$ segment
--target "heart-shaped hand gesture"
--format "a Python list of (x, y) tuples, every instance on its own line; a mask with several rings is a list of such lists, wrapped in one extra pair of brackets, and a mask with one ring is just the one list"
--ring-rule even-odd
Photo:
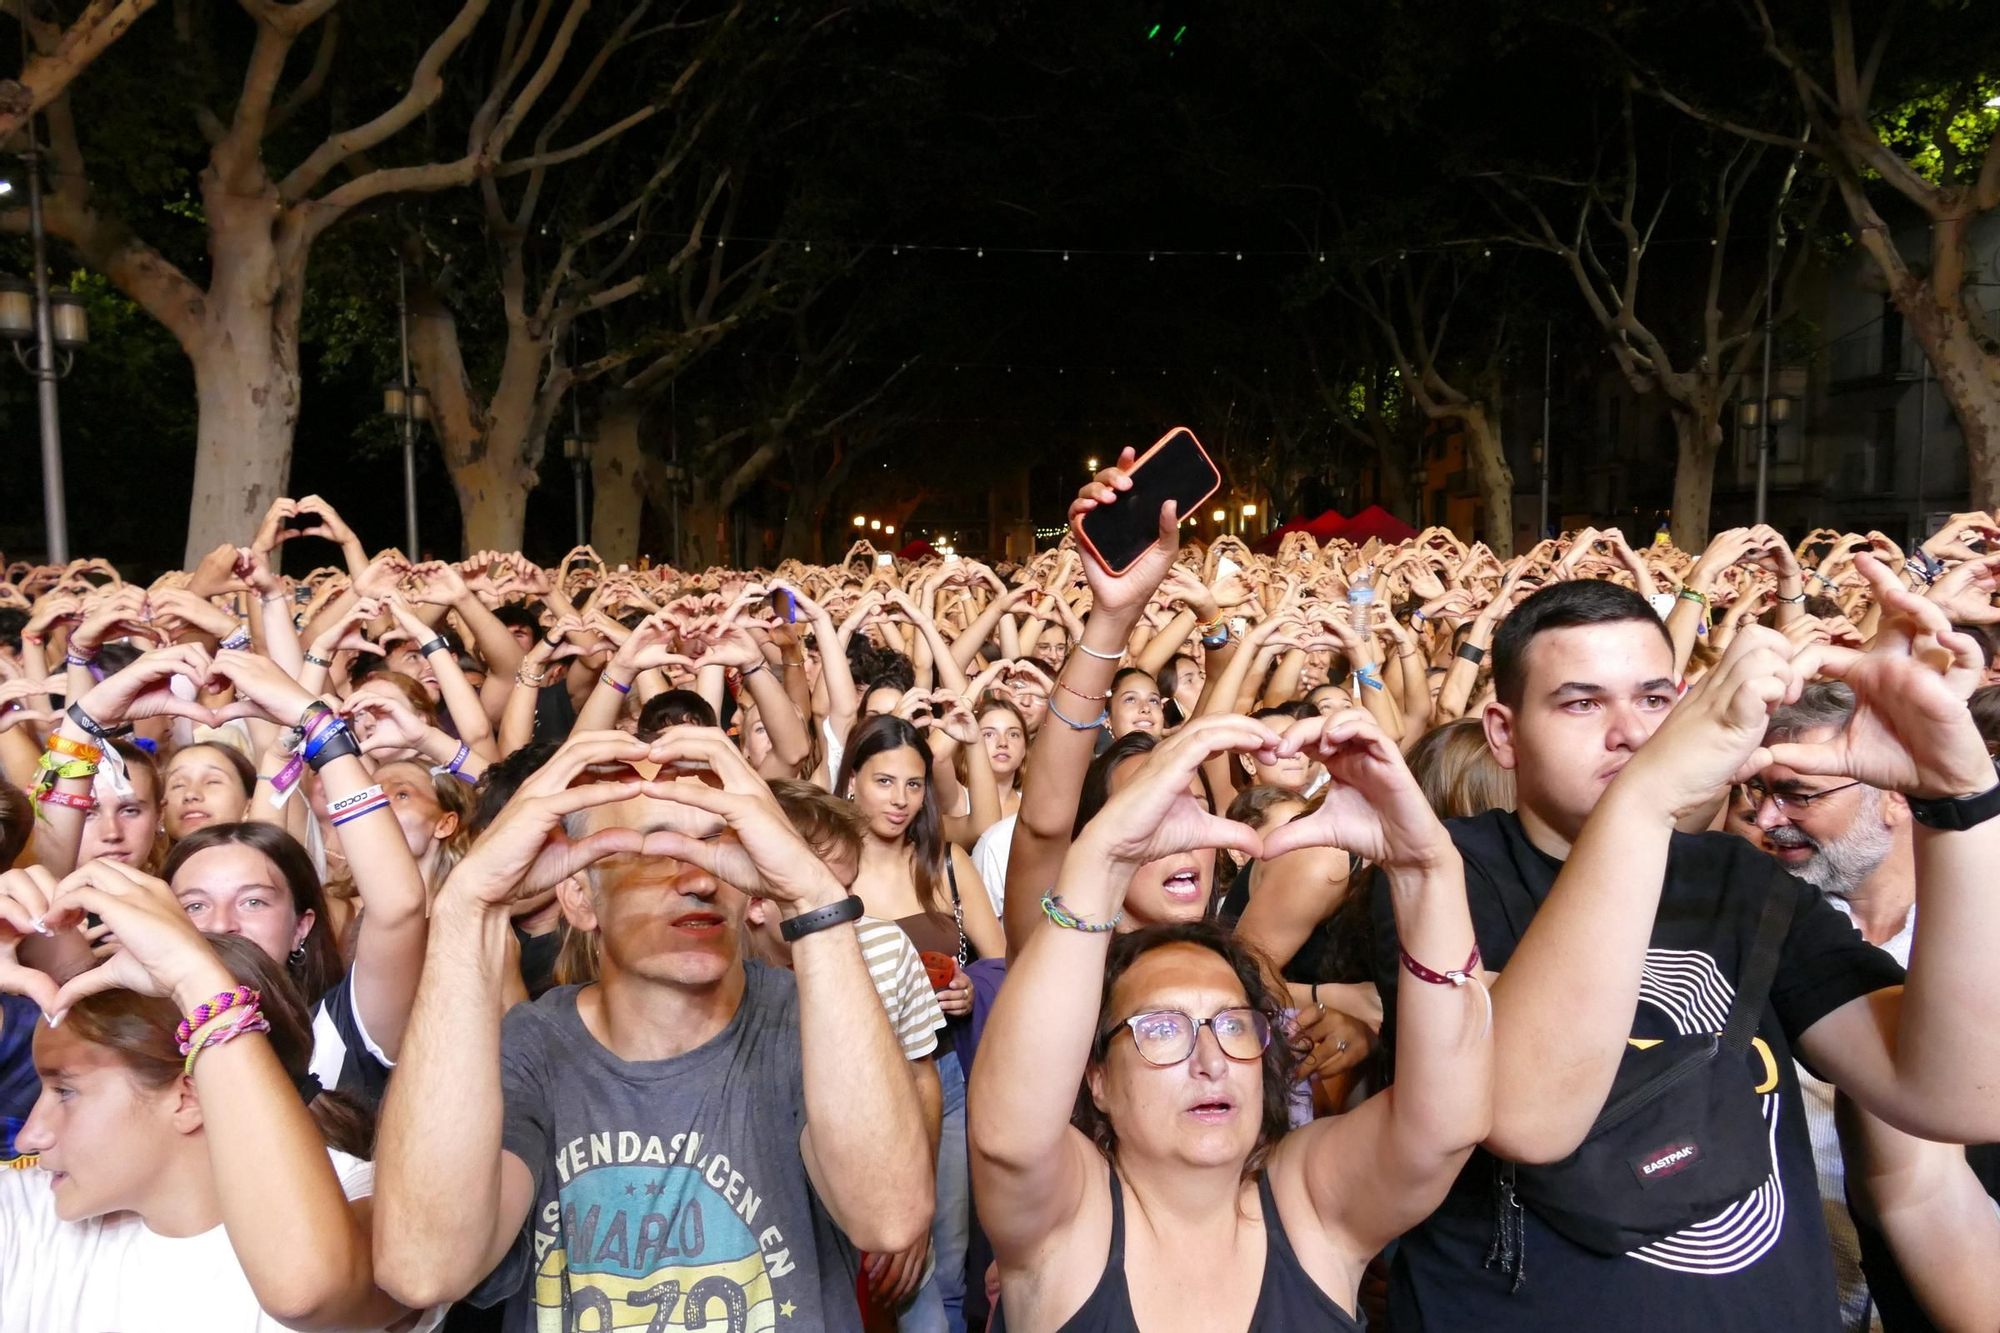
[(1452, 843), (1396, 747), (1365, 708), (1350, 706), (1325, 716), (1298, 720), (1288, 726), (1276, 753), (1285, 757), (1302, 754), (1323, 764), (1329, 779), (1317, 810), (1269, 832), (1264, 839), (1265, 856), (1274, 857), (1304, 847), (1335, 846), (1387, 867), (1433, 865), (1452, 853)]
[[(182, 716), (211, 726), (219, 720), (212, 710), (196, 701), (188, 687), (198, 687), (210, 679), (213, 665), (208, 650), (196, 644), (178, 644), (146, 653), (124, 668), (100, 681), (79, 700), (84, 713), (104, 727), (156, 716)], [(180, 687), (189, 697), (176, 693), (172, 683), (177, 677), (186, 683)]]
[(1151, 861), (1204, 848), (1225, 848), (1258, 857), (1264, 849), (1256, 831), (1247, 825), (1211, 814), (1190, 792), (1201, 765), (1219, 753), (1251, 753), (1274, 757), (1282, 737), (1264, 722), (1231, 714), (1210, 714), (1196, 718), (1149, 752), (1074, 842), (1070, 855), (1085, 864), (1123, 866), (1127, 872)]
[(117, 861), (98, 859), (86, 863), (55, 887), (44, 922), (52, 930), (81, 927), (88, 912), (101, 918), (117, 941), (116, 951), (96, 966), (69, 979), (53, 1000), (56, 1023), (77, 1000), (114, 989), (124, 989), (145, 995), (174, 998), (189, 1006), (236, 984), (166, 882)]

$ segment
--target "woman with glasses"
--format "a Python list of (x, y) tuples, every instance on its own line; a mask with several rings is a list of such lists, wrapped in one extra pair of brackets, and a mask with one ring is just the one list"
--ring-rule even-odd
[[(1491, 1027), (1457, 853), (1390, 742), (1364, 711), (1352, 710), (1293, 723), (1283, 736), (1263, 722), (1233, 715), (1202, 716), (1156, 747), (1075, 839), (1033, 929), (1021, 943), (985, 1029), (969, 1117), (975, 1202), (998, 1259), (1004, 1326), (1012, 1333), (1126, 1333), (1138, 1330), (1359, 1329), (1355, 1310), (1362, 1269), (1385, 1243), (1433, 1211), (1491, 1118)], [(1286, 1100), (1294, 1054), (1276, 1034), (1279, 1005), (1260, 957), (1216, 927), (1197, 922), (1156, 925), (1114, 938), (1127, 886), (1138, 868), (1167, 856), (1220, 846), (1264, 857), (1326, 844), (1352, 850), (1381, 866), (1390, 879), (1406, 966), (1422, 982), (1401, 988), (1395, 1089), (1348, 1114), (1288, 1131)], [(1200, 765), (1218, 755), (1303, 753), (1326, 764), (1330, 779), (1320, 810), (1265, 834), (1207, 812), (1188, 790)]]

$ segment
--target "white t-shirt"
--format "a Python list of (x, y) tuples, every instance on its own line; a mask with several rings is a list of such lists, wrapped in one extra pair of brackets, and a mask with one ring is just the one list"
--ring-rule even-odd
[[(189, 1333), (283, 1333), (285, 1326), (262, 1311), (221, 1224), (192, 1238), (168, 1238), (150, 1231), (135, 1213), (118, 1213), (73, 1224), (58, 1218), (46, 1171), (34, 1168), (0, 1171), (0, 1333)], [(348, 1199), (372, 1196), (373, 1164), (328, 1150)], [(414, 1328), (419, 1331), (436, 1327), (443, 1308), (427, 1312)], [(378, 1333), (374, 1327), (354, 1333)]]
[(973, 848), (971, 858), (986, 887), (997, 919), (1004, 921), (1004, 893), (1012, 839), (1018, 820), (1018, 814), (1003, 817), (981, 834)]

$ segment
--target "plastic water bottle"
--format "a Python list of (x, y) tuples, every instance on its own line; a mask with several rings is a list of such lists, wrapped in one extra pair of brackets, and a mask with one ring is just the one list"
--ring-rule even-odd
[(1367, 617), (1374, 601), (1374, 591), (1372, 585), (1372, 565), (1364, 565), (1351, 579), (1347, 593), (1347, 600), (1350, 610), (1350, 621), (1358, 630), (1367, 624)]

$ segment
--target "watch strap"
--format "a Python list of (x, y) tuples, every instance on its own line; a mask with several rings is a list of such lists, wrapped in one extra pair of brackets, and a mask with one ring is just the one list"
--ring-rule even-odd
[(863, 902), (858, 896), (849, 895), (837, 902), (799, 915), (781, 923), (779, 932), (786, 942), (795, 942), (810, 934), (853, 921), (863, 915)]
[(2000, 779), (1995, 785), (1980, 793), (1936, 799), (1924, 799), (1912, 796), (1905, 797), (1913, 820), (1926, 827), (1949, 831), (1964, 831), (2000, 815)]

